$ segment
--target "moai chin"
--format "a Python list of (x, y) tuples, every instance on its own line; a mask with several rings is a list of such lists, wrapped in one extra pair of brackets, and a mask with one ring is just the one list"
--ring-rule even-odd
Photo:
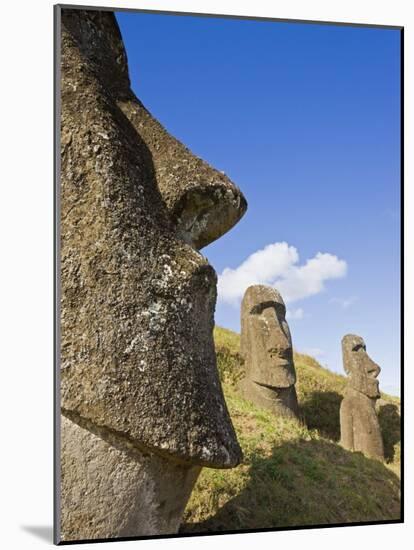
[(348, 333), (342, 340), (343, 363), (345, 372), (348, 376), (348, 382), (340, 409), (341, 445), (348, 450), (361, 451), (366, 455), (380, 460), (384, 459), (383, 441), (378, 418), (375, 408), (376, 400), (380, 397), (378, 377), (381, 369), (367, 354), (365, 342), (362, 337)]
[(293, 351), (291, 335), (286, 318), (286, 310), (284, 302), (280, 294), (276, 289), (262, 285), (249, 286), (244, 295), (241, 307), (241, 353), (245, 362), (245, 378), (240, 382), (239, 386), (244, 396), (258, 405), (270, 410), (276, 414), (287, 417), (299, 418), (299, 410), (295, 388), (296, 376), (293, 359)]
[(223, 396), (216, 366), (213, 332), (217, 274), (198, 250), (227, 232), (245, 212), (247, 204), (240, 190), (225, 176), (194, 155), (160, 126), (131, 91), (126, 55), (114, 13), (61, 8), (61, 177), (60, 181), (61, 239), (61, 343), (60, 399), (61, 403), (61, 502), (60, 530), (63, 541), (176, 533), (186, 504), (201, 467), (230, 468), (240, 463), (242, 456)]

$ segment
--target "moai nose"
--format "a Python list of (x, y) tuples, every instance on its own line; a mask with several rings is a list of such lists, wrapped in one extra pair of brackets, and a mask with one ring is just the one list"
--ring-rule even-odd
[(367, 354), (367, 371), (368, 375), (374, 378), (377, 378), (381, 371), (381, 369), (378, 364), (376, 364)]
[(269, 339), (267, 348), (270, 355), (275, 356), (286, 358), (291, 350), (291, 342), (289, 337), (284, 331), (282, 327), (277, 318), (270, 322), (268, 322), (269, 332)]

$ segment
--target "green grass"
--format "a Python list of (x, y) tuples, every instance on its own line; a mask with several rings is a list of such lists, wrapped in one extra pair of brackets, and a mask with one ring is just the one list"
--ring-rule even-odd
[(236, 468), (228, 470), (203, 469), (187, 507), (181, 532), (197, 532), (271, 528), (289, 526), (398, 519), (400, 514), (399, 479), (399, 433), (398, 398), (382, 395), (379, 417), (383, 433), (387, 463), (383, 464), (357, 453), (346, 451), (337, 444), (339, 437), (339, 407), (346, 381), (345, 377), (335, 374), (320, 366), (316, 360), (306, 355), (295, 354), (298, 396), (304, 419), (304, 423), (277, 417), (245, 400), (237, 392), (237, 382), (243, 374), (243, 364), (239, 352), (239, 335), (228, 330), (216, 327), (214, 332), (219, 371), (227, 403), (244, 455), (244, 462)]

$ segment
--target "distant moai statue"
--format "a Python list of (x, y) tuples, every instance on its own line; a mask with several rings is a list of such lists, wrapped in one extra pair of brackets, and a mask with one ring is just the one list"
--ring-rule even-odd
[(384, 459), (383, 441), (378, 418), (375, 407), (377, 400), (380, 396), (378, 378), (381, 368), (367, 355), (365, 342), (362, 337), (348, 333), (342, 340), (343, 363), (345, 372), (348, 376), (348, 382), (340, 409), (341, 445), (348, 450), (360, 451), (369, 456), (380, 460)]
[(186, 503), (202, 467), (231, 468), (240, 463), (242, 456), (219, 382), (213, 336), (217, 275), (199, 250), (229, 230), (244, 214), (247, 204), (241, 192), (226, 176), (192, 154), (154, 119), (130, 88), (126, 55), (114, 13), (61, 7), (61, 104), (60, 137), (61, 144), (60, 181), (60, 274), (61, 278), (60, 323), (60, 403), (61, 407), (60, 456), (60, 536), (63, 541), (168, 534), (177, 533)]
[(244, 295), (241, 307), (241, 353), (245, 362), (245, 376), (238, 385), (244, 396), (256, 404), (269, 410), (278, 415), (299, 418), (299, 409), (295, 387), (296, 375), (293, 359), (293, 351), (291, 335), (286, 318), (286, 308), (281, 295), (276, 289), (262, 285), (253, 285), (248, 288)]

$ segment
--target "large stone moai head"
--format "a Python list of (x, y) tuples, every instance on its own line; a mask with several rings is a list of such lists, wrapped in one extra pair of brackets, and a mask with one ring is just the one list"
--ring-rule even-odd
[(377, 378), (381, 370), (379, 366), (370, 358), (366, 351), (366, 346), (362, 337), (352, 334), (348, 334), (342, 338), (342, 348), (344, 369), (349, 377), (348, 382), (352, 388), (370, 398), (376, 399), (380, 397), (379, 384)]
[(343, 362), (344, 369), (348, 376), (348, 382), (344, 397), (341, 403), (340, 412), (341, 444), (347, 449), (354, 451), (360, 451), (369, 456), (380, 460), (384, 459), (384, 453), (382, 435), (375, 407), (376, 400), (380, 397), (378, 378), (381, 368), (367, 355), (365, 342), (360, 336), (349, 334), (342, 339)]
[(260, 404), (269, 408), (280, 414), (284, 414), (289, 416), (298, 414), (298, 408), (295, 388), (296, 376), (293, 359), (293, 351), (291, 335), (286, 318), (286, 310), (284, 302), (280, 294), (276, 289), (262, 285), (254, 285), (247, 289), (243, 298), (241, 308), (241, 352), (244, 358), (246, 377), (241, 386), (246, 396)]
[[(191, 489), (178, 494), (186, 469), (206, 467), (227, 468), (237, 466), (242, 456), (225, 403), (218, 376), (212, 332), (216, 297), (216, 272), (197, 250), (218, 238), (239, 220), (248, 206), (241, 192), (226, 176), (199, 159), (174, 138), (143, 107), (130, 88), (126, 55), (114, 13), (62, 8), (61, 81), (61, 403), (63, 421), (62, 466), (63, 489), (62, 524), (71, 525), (66, 537), (89, 538), (174, 532)], [(101, 518), (112, 517), (104, 505), (101, 517), (94, 518), (93, 501), (85, 512), (91, 528), (83, 526), (81, 509), (74, 524), (68, 506), (79, 507), (87, 464), (83, 462), (78, 473), (73, 468), (85, 457), (65, 435), (79, 428), (94, 436), (79, 432), (79, 450), (94, 446), (98, 465), (101, 441), (128, 455), (125, 472), (141, 467), (139, 474), (124, 478), (119, 471), (119, 486), (107, 490), (122, 501), (122, 486), (137, 486), (136, 496), (143, 504), (162, 484), (163, 505), (173, 519), (162, 518), (163, 526), (152, 517), (137, 522), (132, 515), (122, 529)], [(165, 502), (165, 492), (175, 507), (174, 514)], [(161, 504), (155, 502), (158, 516), (163, 514)], [(97, 494), (95, 499), (104, 501), (107, 495)], [(106, 475), (99, 481), (105, 489)]]

